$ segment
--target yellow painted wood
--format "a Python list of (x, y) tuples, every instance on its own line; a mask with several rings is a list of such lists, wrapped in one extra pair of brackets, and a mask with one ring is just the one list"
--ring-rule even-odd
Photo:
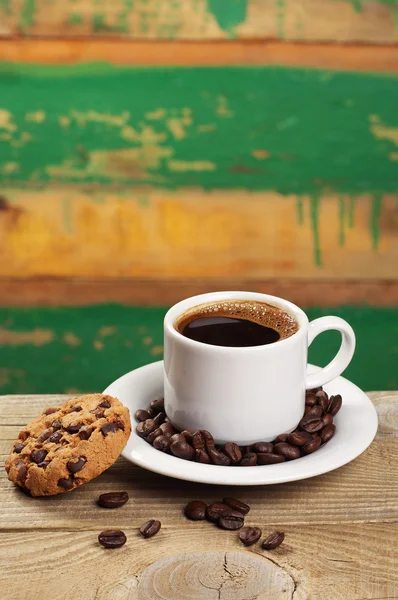
[(50, 187), (38, 190), (9, 188), (3, 191), (3, 208), (0, 212), (0, 277), (23, 278), (37, 276), (48, 276), (104, 278), (138, 278), (142, 280), (183, 278), (260, 280), (265, 278), (377, 280), (396, 279), (398, 259), (398, 216), (395, 196), (387, 195), (376, 199), (367, 195), (352, 198), (344, 195), (315, 198), (280, 195), (274, 192), (252, 192), (244, 190), (220, 190), (211, 192), (190, 188), (174, 191), (136, 188), (118, 192), (105, 188), (101, 191), (83, 191), (83, 186)]

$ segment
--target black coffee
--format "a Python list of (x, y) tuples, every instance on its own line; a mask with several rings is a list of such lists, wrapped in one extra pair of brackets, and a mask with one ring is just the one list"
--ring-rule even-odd
[(244, 347), (266, 345), (291, 336), (297, 331), (298, 325), (295, 319), (289, 314), (278, 308), (265, 303), (250, 301), (225, 301), (200, 305), (186, 312), (177, 320), (175, 327), (183, 336), (199, 342), (213, 345), (233, 347)]

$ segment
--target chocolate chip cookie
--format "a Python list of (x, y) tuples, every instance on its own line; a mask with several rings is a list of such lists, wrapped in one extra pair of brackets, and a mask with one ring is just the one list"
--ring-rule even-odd
[(5, 464), (9, 479), (19, 486), (29, 491), (32, 496), (45, 496), (70, 491), (96, 477), (114, 463), (128, 440), (131, 430), (129, 411), (117, 399), (107, 395), (92, 394), (69, 400), (60, 407), (48, 408), (28, 426), (21, 431), (18, 438), (14, 443)]

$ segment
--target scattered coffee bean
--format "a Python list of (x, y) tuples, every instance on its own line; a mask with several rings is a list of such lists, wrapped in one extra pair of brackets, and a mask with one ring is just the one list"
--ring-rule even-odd
[(224, 451), (226, 455), (229, 459), (232, 464), (236, 464), (240, 461), (242, 457), (242, 453), (240, 447), (235, 443), (231, 442), (227, 442), (224, 447)]
[(146, 437), (151, 433), (155, 431), (158, 427), (156, 424), (153, 419), (148, 419), (146, 420), (141, 422), (136, 426), (136, 430), (137, 434), (141, 437)]
[(202, 464), (211, 464), (211, 460), (208, 454), (205, 450), (195, 449), (195, 461)]
[(161, 435), (157, 437), (156, 437), (154, 441), (153, 442), (153, 446), (154, 448), (163, 452), (167, 452), (170, 448), (171, 444), (171, 438), (165, 435)]
[(62, 424), (60, 420), (58, 419), (57, 419), (52, 422), (51, 427), (52, 427), (54, 431), (56, 431), (62, 428)]
[(207, 452), (211, 451), (209, 450), (215, 448), (215, 443), (214, 439), (212, 435), (209, 431), (205, 430), (202, 430), (201, 432), (204, 439)]
[(260, 442), (262, 441), (255, 443), (254, 448), (255, 452), (260, 453), (272, 453), (273, 451), (273, 444), (269, 442)]
[(111, 407), (111, 403), (108, 400), (104, 400), (100, 402), (98, 406), (106, 409)]
[(274, 443), (285, 442), (287, 441), (288, 434), (286, 433), (282, 434), (280, 434), (274, 441)]
[(232, 531), (237, 530), (243, 527), (244, 523), (244, 518), (241, 512), (231, 510), (225, 514), (219, 517), (218, 522), (218, 526), (223, 529)]
[(13, 452), (20, 454), (21, 452), (25, 446), (25, 444), (19, 443), (18, 442), (14, 444)]
[(109, 549), (120, 548), (126, 543), (127, 539), (125, 534), (120, 530), (105, 530), (99, 534), (98, 539), (99, 543), (105, 548)]
[(304, 414), (305, 415), (309, 413), (312, 407), (307, 405), (305, 405)]
[(165, 420), (166, 416), (164, 412), (160, 412), (153, 417), (153, 419), (157, 426), (158, 427), (165, 422)]
[(279, 454), (283, 456), (288, 460), (294, 460), (301, 457), (301, 453), (298, 447), (290, 444), (286, 442), (282, 442), (274, 445), (274, 450), (275, 454)]
[(241, 462), (240, 460), (239, 466), (246, 467), (248, 467), (257, 465), (258, 460), (257, 459), (258, 454), (252, 453), (247, 453), (242, 456)]
[(303, 425), (302, 426), (305, 431), (311, 434), (320, 431), (324, 426), (323, 419), (318, 419), (320, 420), (314, 420), (310, 422)]
[(205, 448), (205, 440), (203, 436), (201, 431), (198, 431), (193, 434), (192, 439), (192, 444), (196, 451), (197, 450), (204, 450)]
[(146, 420), (150, 418), (150, 415), (148, 411), (143, 409), (138, 409), (135, 413), (135, 419), (139, 422), (145, 421)]
[(275, 531), (269, 535), (263, 542), (262, 544), (262, 548), (266, 550), (271, 550), (276, 548), (281, 545), (284, 540), (285, 536), (286, 535), (282, 532)]
[[(156, 429), (146, 437), (146, 441), (147, 441), (152, 444), (156, 438), (160, 436), (165, 435), (159, 426), (157, 429)], [(170, 435), (168, 435), (166, 436), (170, 438)]]
[(329, 424), (324, 427), (320, 434), (321, 442), (324, 443), (328, 442), (333, 436), (337, 427), (333, 424)]
[(333, 422), (333, 416), (329, 413), (325, 413), (322, 418), (324, 425), (324, 426), (329, 425), (331, 425)]
[[(319, 396), (318, 399), (318, 404), (322, 409), (323, 412), (326, 412), (327, 408), (328, 408), (329, 402), (327, 395), (323, 396)], [(319, 393), (320, 394), (323, 392), (318, 392), (317, 395), (317, 397)]]
[(207, 506), (205, 502), (197, 500), (195, 501), (190, 501), (186, 506), (184, 510), (185, 516), (189, 519), (194, 521), (203, 520), (206, 518), (206, 510)]
[(220, 466), (228, 466), (232, 463), (231, 462), (230, 458), (223, 453), (213, 448), (209, 448), (208, 451), (209, 456), (213, 464)]
[(250, 510), (250, 506), (239, 500), (232, 497), (224, 497), (223, 499), (223, 503), (227, 505), (233, 509), (233, 510), (238, 511), (244, 515), (248, 514)]
[(305, 433), (300, 431), (296, 431), (289, 434), (287, 439), (289, 443), (295, 446), (299, 447), (304, 445), (309, 441), (306, 435), (303, 434)]
[(260, 465), (267, 465), (281, 463), (285, 461), (286, 460), (285, 456), (281, 455), (282, 454), (268, 453), (261, 453), (257, 454), (257, 464)]
[(126, 504), (129, 499), (128, 492), (110, 492), (99, 495), (98, 503), (101, 507), (108, 508), (118, 508)]
[(328, 397), (329, 398), (327, 393), (323, 390), (321, 390), (315, 393), (316, 397), (318, 400), (319, 403), (319, 398), (324, 397), (322, 398), (326, 398), (328, 401)]
[(187, 460), (192, 460), (194, 453), (194, 449), (187, 442), (177, 441), (171, 444), (170, 449), (173, 455), (180, 458)]
[(67, 431), (72, 434), (77, 433), (78, 433), (81, 428), (83, 425), (84, 424), (79, 422), (77, 423), (72, 423), (65, 427), (66, 431)]
[(67, 478), (62, 478), (58, 480), (58, 485), (66, 490), (69, 490), (73, 488), (74, 482), (73, 476), (72, 475)]
[(251, 546), (258, 542), (262, 534), (261, 528), (255, 527), (245, 526), (240, 530), (239, 534), (239, 538), (242, 543), (246, 546)]
[(175, 433), (170, 437), (170, 441), (171, 443), (178, 442), (187, 443), (187, 441), (186, 439), (183, 435), (179, 433)]
[(79, 434), (79, 436), (81, 440), (88, 440), (93, 432), (93, 428), (89, 426), (84, 426), (80, 429)]
[(150, 409), (156, 414), (160, 413), (161, 412), (165, 412), (165, 408), (164, 399), (161, 399), (157, 400), (153, 400), (150, 404)]
[(47, 468), (48, 464), (50, 464), (51, 461), (44, 460), (46, 461), (43, 461), (39, 463), (38, 462), (38, 467), (45, 469)]
[(186, 441), (192, 445), (192, 442), (193, 432), (192, 432), (188, 430), (185, 430), (181, 432), (181, 434), (186, 440)]
[(307, 393), (305, 399), (305, 405), (309, 406), (311, 407), (316, 405), (317, 403), (317, 399), (316, 395), (310, 392), (311, 393)]
[(27, 467), (25, 463), (22, 459), (20, 459), (15, 462), (15, 467), (17, 471), (17, 478), (20, 483), (24, 482), (26, 478), (27, 474)]
[(74, 457), (70, 460), (67, 463), (67, 467), (70, 473), (74, 474), (81, 471), (87, 463), (87, 459), (85, 457), (79, 456), (81, 457)]
[(309, 454), (314, 452), (320, 447), (321, 443), (321, 438), (317, 435), (311, 442), (307, 442), (302, 448), (305, 454)]
[(161, 522), (158, 520), (151, 519), (140, 527), (139, 531), (144, 538), (150, 538), (157, 534), (159, 531), (161, 527)]
[(227, 504), (219, 502), (208, 505), (206, 511), (206, 519), (211, 522), (217, 522), (220, 517), (230, 511), (231, 509)]
[(47, 451), (43, 449), (36, 449), (34, 450), (33, 450), (30, 456), (32, 462), (38, 464), (44, 460), (47, 455)]
[(106, 436), (110, 433), (116, 432), (119, 428), (118, 424), (115, 422), (107, 422), (109, 423), (104, 423), (101, 427), (101, 431), (104, 437), (108, 437)]
[(342, 404), (342, 399), (341, 395), (334, 395), (336, 396), (331, 396), (329, 400), (328, 412), (333, 416), (334, 416), (338, 413), (341, 408)]
[(160, 428), (164, 435), (168, 435), (171, 436), (176, 433), (176, 431), (172, 424), (170, 422), (166, 422), (162, 424), (161, 424), (159, 428)]
[(47, 407), (43, 412), (44, 415), (49, 415), (54, 413), (58, 411), (59, 409), (59, 407)]

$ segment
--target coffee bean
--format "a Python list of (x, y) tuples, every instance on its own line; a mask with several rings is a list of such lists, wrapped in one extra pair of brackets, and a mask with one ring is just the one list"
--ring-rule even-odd
[(165, 408), (164, 399), (161, 399), (157, 400), (153, 400), (150, 404), (150, 409), (156, 414), (160, 413), (161, 412), (165, 412)]
[(320, 434), (321, 442), (324, 443), (328, 442), (333, 436), (337, 427), (333, 424), (329, 424), (324, 427)]
[(167, 436), (163, 435), (156, 437), (154, 441), (153, 442), (153, 447), (158, 450), (163, 452), (167, 452), (170, 448), (171, 444), (171, 440), (172, 439)]
[(15, 462), (15, 467), (17, 471), (17, 480), (21, 483), (25, 481), (27, 474), (27, 467), (25, 463), (22, 459), (20, 459)]
[(322, 416), (322, 409), (319, 405), (315, 405), (317, 406), (312, 407), (308, 413), (304, 415), (299, 424), (299, 426), (303, 429), (305, 429), (308, 424), (314, 421), (319, 421), (319, 420)]
[(321, 439), (318, 435), (310, 442), (309, 442), (302, 447), (303, 451), (305, 454), (309, 454), (314, 452), (320, 447), (321, 443)]
[(210, 464), (211, 460), (208, 454), (205, 450), (195, 449), (195, 461), (202, 464)]
[(83, 425), (84, 424), (79, 422), (77, 423), (72, 423), (65, 427), (66, 431), (72, 434), (77, 433), (78, 433), (81, 428)]
[(220, 516), (217, 523), (220, 528), (233, 531), (242, 528), (244, 524), (244, 517), (241, 512), (230, 510), (229, 512)]
[(50, 428), (46, 429), (38, 436), (38, 437), (36, 441), (37, 443), (41, 443), (48, 439), (52, 434), (53, 432), (54, 431)]
[(166, 416), (164, 412), (161, 412), (154, 416), (153, 419), (157, 426), (158, 427), (163, 423), (164, 423)]
[(248, 445), (241, 448), (243, 453), (241, 454), (249, 454), (255, 452), (254, 445)]
[(273, 444), (269, 442), (260, 442), (262, 441), (255, 443), (254, 448), (255, 452), (260, 453), (272, 453), (273, 451)]
[(208, 453), (209, 453), (210, 449), (214, 449), (215, 447), (215, 443), (214, 439), (212, 435), (209, 431), (205, 430), (202, 430), (201, 432), (205, 442), (205, 446)]
[(301, 454), (299, 448), (286, 442), (275, 444), (274, 449), (275, 454), (283, 455), (287, 460), (294, 460), (300, 458)]
[(60, 420), (58, 419), (57, 419), (52, 422), (51, 427), (52, 427), (54, 431), (56, 431), (62, 428), (62, 424)]
[(120, 530), (105, 530), (99, 534), (98, 539), (99, 543), (105, 548), (109, 549), (120, 548), (126, 543), (127, 539), (125, 534)]
[(202, 434), (202, 431), (197, 431), (193, 434), (192, 439), (192, 444), (196, 451), (197, 450), (204, 450), (205, 448), (205, 440)]
[(79, 434), (79, 436), (81, 440), (88, 440), (93, 432), (93, 428), (89, 426), (84, 426), (80, 429)]
[(98, 503), (101, 507), (108, 508), (118, 508), (126, 504), (129, 499), (128, 492), (110, 492), (99, 495)]
[(309, 433), (311, 434), (320, 431), (324, 426), (323, 419), (318, 419), (320, 420), (314, 420), (308, 423), (302, 425), (303, 429)]
[(108, 400), (104, 400), (100, 402), (98, 406), (106, 409), (111, 407), (111, 403)]
[(47, 407), (43, 412), (44, 415), (49, 415), (54, 413), (58, 411), (59, 409), (59, 407)]
[(275, 531), (269, 535), (263, 542), (262, 544), (262, 548), (266, 550), (271, 550), (276, 548), (281, 545), (284, 540), (285, 536), (286, 535), (282, 532)]
[(259, 465), (265, 465), (281, 463), (285, 461), (286, 460), (285, 456), (279, 454), (271, 453), (260, 453), (258, 454), (257, 455), (257, 461)]
[(103, 418), (104, 416), (104, 409), (98, 407), (95, 409), (90, 411), (90, 413), (95, 415), (97, 419)]
[(135, 413), (135, 419), (139, 422), (145, 421), (146, 420), (150, 418), (150, 415), (148, 411), (143, 409), (138, 409)]
[[(148, 443), (153, 443), (156, 438), (160, 436), (165, 435), (161, 429), (159, 428), (156, 429), (146, 437), (146, 441), (150, 442)], [(165, 436), (169, 438), (170, 438), (170, 435)]]
[(223, 499), (223, 503), (227, 505), (233, 509), (233, 510), (238, 511), (244, 515), (248, 514), (250, 510), (250, 506), (246, 504), (239, 500), (232, 497), (224, 497)]
[(206, 519), (211, 522), (217, 522), (220, 517), (224, 514), (227, 514), (232, 509), (224, 503), (217, 502), (209, 505), (206, 509)]
[(13, 452), (20, 454), (21, 452), (25, 446), (25, 444), (19, 443), (18, 442), (14, 444)]
[(286, 442), (289, 434), (285, 433), (277, 436), (277, 437), (274, 441), (274, 443)]
[(71, 475), (67, 478), (62, 478), (58, 480), (58, 485), (66, 490), (68, 490), (72, 489), (74, 484), (74, 480), (72, 475)]
[(30, 456), (32, 462), (34, 462), (38, 464), (43, 461), (48, 453), (46, 450), (42, 449), (37, 449), (33, 450)]
[(68, 411), (69, 413), (76, 412), (80, 412), (82, 411), (82, 407), (80, 406), (76, 406), (74, 407), (73, 407)]
[(43, 461), (39, 463), (38, 462), (38, 467), (45, 469), (47, 468), (48, 464), (50, 464), (51, 461), (45, 461), (47, 460)]
[(187, 441), (186, 439), (183, 435), (179, 433), (175, 433), (170, 437), (170, 441), (171, 443), (178, 442), (187, 443)]
[(253, 453), (247, 453), (242, 456), (241, 462), (240, 460), (239, 466), (244, 467), (248, 467), (257, 465), (257, 454)]
[(206, 510), (207, 506), (205, 502), (197, 500), (195, 501), (190, 501), (186, 506), (184, 510), (185, 516), (189, 519), (194, 521), (203, 520), (206, 518)]
[(158, 426), (153, 419), (148, 419), (146, 420), (141, 422), (136, 426), (136, 430), (137, 434), (141, 437), (146, 437), (151, 433), (155, 431), (158, 427)]
[(171, 436), (176, 433), (176, 431), (172, 424), (170, 422), (166, 422), (162, 424), (161, 424), (159, 428), (160, 428), (164, 435), (168, 435)]
[(310, 411), (312, 407), (311, 406), (307, 406), (306, 404), (304, 411), (304, 415), (308, 414)]
[(322, 396), (318, 398), (318, 404), (322, 409), (323, 413), (324, 412), (327, 410), (329, 403), (328, 398)]
[(139, 531), (144, 538), (148, 538), (152, 537), (158, 533), (161, 527), (161, 522), (158, 520), (151, 519), (140, 527)]
[(341, 395), (334, 395), (336, 396), (331, 396), (329, 400), (328, 412), (333, 416), (334, 416), (338, 413), (341, 408), (342, 404), (342, 399)]
[(333, 417), (330, 413), (326, 413), (322, 418), (322, 420), (324, 424), (324, 426), (331, 425), (333, 422)]
[(246, 526), (241, 529), (239, 533), (239, 538), (242, 543), (246, 546), (251, 546), (258, 542), (262, 534), (261, 528)]
[(306, 393), (311, 393), (316, 394), (318, 391), (322, 391), (322, 386), (319, 386), (317, 387), (309, 390), (308, 389)]
[(187, 442), (177, 441), (170, 445), (170, 449), (173, 455), (179, 458), (187, 460), (192, 460), (194, 455), (194, 449)]
[(79, 456), (81, 457), (74, 457), (70, 460), (67, 463), (67, 467), (70, 473), (74, 474), (81, 471), (87, 463), (87, 459), (85, 457)]
[(110, 433), (116, 432), (119, 428), (118, 424), (115, 422), (111, 422), (107, 423), (104, 423), (101, 427), (101, 431), (104, 437), (108, 437), (106, 436)]
[(192, 445), (192, 442), (193, 432), (188, 430), (183, 430), (181, 433), (181, 435), (185, 437), (186, 441)]
[(232, 463), (231, 462), (230, 458), (223, 453), (213, 448), (209, 448), (208, 453), (213, 464), (220, 466), (228, 466)]
[(317, 403), (317, 399), (316, 395), (311, 392), (307, 392), (306, 394), (305, 401), (305, 405), (308, 406), (315, 406)]
[(307, 436), (303, 434), (306, 432), (296, 431), (291, 433), (290, 433), (288, 437), (288, 443), (299, 447), (304, 445), (309, 441)]
[(239, 462), (240, 461), (242, 457), (242, 453), (240, 447), (236, 444), (232, 442), (227, 442), (224, 446), (224, 452), (231, 462), (231, 463), (235, 464)]

